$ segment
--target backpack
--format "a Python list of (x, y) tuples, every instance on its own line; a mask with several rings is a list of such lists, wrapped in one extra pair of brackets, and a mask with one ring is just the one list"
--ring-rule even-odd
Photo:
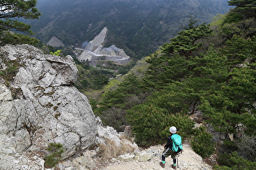
[(171, 138), (173, 142), (172, 143), (173, 147), (172, 145), (172, 151), (177, 152), (181, 151), (182, 149), (183, 151), (182, 140), (181, 136), (177, 134), (173, 134), (171, 137)]

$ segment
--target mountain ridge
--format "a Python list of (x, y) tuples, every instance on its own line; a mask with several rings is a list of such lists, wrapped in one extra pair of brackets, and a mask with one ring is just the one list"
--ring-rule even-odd
[(216, 1), (212, 0), (197, 0), (183, 1), (171, 0), (172, 1), (161, 0), (157, 1), (153, 0), (148, 1), (142, 0), (126, 0), (118, 1), (96, 0), (86, 0), (88, 1), (75, 0), (72, 4), (66, 0), (63, 1), (55, 0), (48, 4), (47, 1), (39, 0), (38, 3), (38, 7), (42, 14), (39, 21), (32, 21), (32, 30), (36, 33), (36, 37), (40, 38), (44, 42), (49, 41), (50, 37), (55, 36), (64, 42), (65, 46), (73, 45), (77, 47), (81, 46), (84, 41), (94, 38), (105, 26), (109, 29), (109, 35), (106, 44), (108, 46), (115, 44), (127, 52), (129, 56), (140, 58), (151, 53), (160, 45), (166, 42), (188, 23), (189, 19), (193, 16), (201, 22), (209, 22), (212, 17), (219, 13), (223, 13), (228, 11), (227, 2), (220, 0)]

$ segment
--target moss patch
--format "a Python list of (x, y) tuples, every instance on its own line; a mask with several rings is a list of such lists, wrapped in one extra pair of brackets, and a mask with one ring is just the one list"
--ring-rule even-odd
[(44, 157), (45, 162), (44, 164), (45, 168), (52, 168), (56, 166), (59, 162), (61, 159), (61, 154), (64, 152), (63, 145), (59, 143), (50, 143), (47, 149), (49, 153), (48, 155)]
[(6, 65), (7, 68), (0, 70), (0, 77), (4, 79), (6, 87), (10, 87), (10, 83), (14, 80), (14, 78), (16, 75), (20, 67), (22, 67), (22, 64), (20, 64), (19, 60), (9, 61), (3, 57), (4, 54), (1, 55), (3, 56), (0, 56), (2, 58), (2, 62)]

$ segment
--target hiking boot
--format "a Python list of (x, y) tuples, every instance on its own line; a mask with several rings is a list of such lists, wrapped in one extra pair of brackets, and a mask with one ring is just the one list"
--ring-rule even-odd
[(176, 169), (176, 164), (173, 164), (172, 167), (174, 169)]
[(161, 161), (160, 164), (161, 167), (164, 168), (165, 168), (165, 162)]

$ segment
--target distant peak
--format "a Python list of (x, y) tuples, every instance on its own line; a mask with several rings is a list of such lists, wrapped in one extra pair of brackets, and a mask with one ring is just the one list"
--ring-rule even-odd
[(108, 30), (107, 27), (104, 27), (100, 33), (92, 40), (91, 40), (87, 46), (86, 45), (86, 49), (90, 51), (94, 51), (96, 49), (101, 46), (103, 46), (103, 44), (106, 38)]
[(47, 45), (54, 47), (64, 47), (65, 46), (64, 43), (55, 36), (54, 36), (48, 41)]
[(107, 27), (104, 27), (101, 32), (107, 32), (108, 31)]

